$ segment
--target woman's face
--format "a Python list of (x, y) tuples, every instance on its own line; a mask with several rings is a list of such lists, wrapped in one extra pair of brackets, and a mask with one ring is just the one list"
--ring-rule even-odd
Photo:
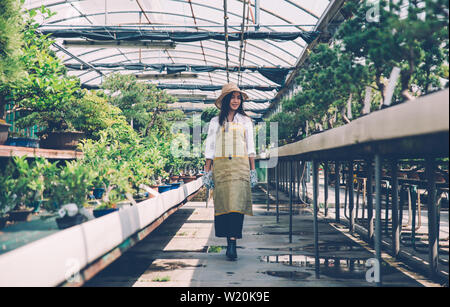
[(230, 109), (233, 111), (237, 111), (239, 107), (241, 104), (241, 96), (239, 92), (233, 92), (231, 97), (230, 104)]

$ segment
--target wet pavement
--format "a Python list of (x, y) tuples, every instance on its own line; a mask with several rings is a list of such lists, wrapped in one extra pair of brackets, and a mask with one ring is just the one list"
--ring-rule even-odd
[[(335, 287), (374, 287), (372, 268), (373, 250), (361, 241), (348, 235), (345, 227), (327, 223), (324, 219), (319, 219), (319, 260), (320, 276), (316, 276), (315, 267), (312, 214), (309, 208), (299, 208), (293, 218), (293, 234), (292, 243), (288, 243), (289, 217), (285, 211), (277, 224), (275, 214), (266, 210), (264, 191), (258, 187), (253, 191), (254, 209), (254, 216), (246, 216), (244, 222), (243, 239), (238, 240), (238, 261), (228, 261), (225, 256), (226, 242), (225, 238), (216, 238), (214, 234), (213, 202), (210, 201), (207, 209), (205, 202), (189, 202), (165, 221), (161, 226), (84, 285), (88, 286), (181, 287)], [(381, 265), (383, 287), (409, 287), (438, 286), (419, 274), (413, 272), (406, 266), (388, 258)]]

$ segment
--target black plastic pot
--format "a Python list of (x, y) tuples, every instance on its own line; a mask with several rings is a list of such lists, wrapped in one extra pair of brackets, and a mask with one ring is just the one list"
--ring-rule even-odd
[(31, 220), (32, 212), (34, 210), (14, 210), (9, 212), (8, 211), (10, 221), (20, 222), (25, 221), (29, 221)]
[(87, 221), (87, 218), (84, 216), (80, 214), (78, 214), (72, 217), (66, 216), (65, 216), (62, 218), (56, 218), (56, 221), (59, 229), (64, 229), (69, 228), (73, 226), (81, 224), (86, 221)]
[(106, 215), (110, 213), (112, 213), (116, 211), (118, 211), (118, 209), (114, 208), (110, 209), (107, 209), (93, 210), (93, 214), (96, 218)]
[(51, 132), (44, 134), (41, 133), (40, 146), (42, 148), (53, 149), (70, 150), (74, 150), (76, 149), (80, 139), (84, 138), (84, 133), (75, 131), (73, 132), (67, 132)]
[(0, 217), (0, 229), (4, 228), (6, 224), (6, 223), (8, 220), (8, 218), (4, 217)]

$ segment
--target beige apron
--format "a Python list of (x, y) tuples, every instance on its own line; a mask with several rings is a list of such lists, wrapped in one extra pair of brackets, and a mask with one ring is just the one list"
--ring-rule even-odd
[(248, 215), (253, 215), (252, 208), (250, 177), (249, 173), (250, 171), (249, 160), (246, 147), (245, 126), (239, 123), (225, 123), (225, 125), (219, 128), (216, 137), (216, 148), (213, 169), (213, 178), (215, 186), (213, 195), (215, 212), (216, 216), (232, 212), (236, 212)]

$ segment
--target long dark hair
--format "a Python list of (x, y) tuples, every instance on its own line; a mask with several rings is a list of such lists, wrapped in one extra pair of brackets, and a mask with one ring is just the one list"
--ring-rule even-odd
[[(219, 115), (219, 122), (220, 126), (223, 126), (224, 122), (226, 122), (230, 109), (230, 103), (232, 96), (233, 92), (231, 92), (223, 98), (222, 103), (222, 104)], [(243, 96), (240, 92), (239, 94), (241, 99), (241, 103), (237, 111), (236, 112), (242, 115), (247, 116), (248, 116), (245, 112), (243, 108), (244, 100)]]

